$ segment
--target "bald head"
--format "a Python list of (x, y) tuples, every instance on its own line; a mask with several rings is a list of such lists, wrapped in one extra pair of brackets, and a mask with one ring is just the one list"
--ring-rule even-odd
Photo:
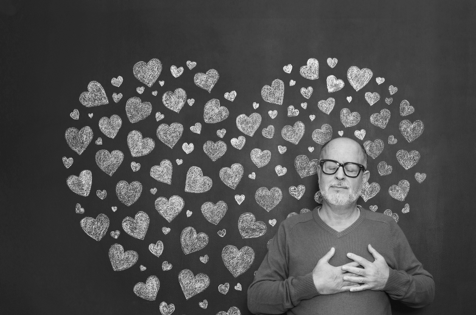
[(323, 145), (321, 149), (319, 159), (332, 159), (332, 156), (346, 156), (346, 160), (340, 161), (341, 162), (354, 162), (359, 163), (363, 165), (367, 168), (367, 154), (363, 145), (354, 140), (350, 138), (342, 137), (338, 137), (330, 140)]

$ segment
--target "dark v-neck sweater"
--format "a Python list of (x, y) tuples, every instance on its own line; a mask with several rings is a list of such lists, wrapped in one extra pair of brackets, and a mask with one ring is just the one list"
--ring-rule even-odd
[[(434, 296), (434, 282), (431, 274), (426, 271), (413, 253), (405, 236), (393, 218), (379, 213), (375, 213), (361, 208), (359, 218), (350, 226), (341, 232), (337, 232), (322, 221), (316, 208), (311, 212), (291, 217), (283, 221), (269, 246), (269, 250), (248, 290), (248, 307), (254, 314), (270, 314), (341, 315), (363, 314), (368, 315), (382, 315), (391, 314), (389, 298), (400, 301), (412, 307), (421, 307), (431, 302)], [(383, 291), (368, 290), (359, 292), (346, 292), (329, 295), (319, 295), (313, 283), (312, 272), (317, 263), (331, 248), (335, 246), (335, 253), (328, 263), (334, 266), (340, 266), (352, 261), (345, 255), (351, 252), (373, 262), (374, 258), (367, 249), (370, 243), (385, 259), (390, 268), (389, 278)]]

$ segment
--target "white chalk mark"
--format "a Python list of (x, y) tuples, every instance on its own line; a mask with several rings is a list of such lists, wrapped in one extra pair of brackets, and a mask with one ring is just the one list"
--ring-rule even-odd
[[(84, 217), (80, 222), (81, 227), (85, 233), (96, 241), (100, 241), (104, 236), (109, 228), (110, 222), (109, 218), (104, 214), (100, 213), (95, 219), (91, 217)], [(84, 208), (83, 211), (84, 213)]]
[(65, 133), (65, 138), (70, 148), (74, 151), (80, 155), (84, 152), (92, 140), (93, 136), (93, 131), (88, 125), (79, 130), (73, 127), (67, 129)]
[(159, 59), (153, 58), (147, 63), (140, 61), (136, 63), (133, 67), (133, 73), (136, 78), (141, 82), (145, 84), (149, 87), (153, 85), (158, 78), (162, 70), (162, 65)]
[(265, 234), (267, 230), (266, 224), (262, 221), (257, 221), (253, 214), (249, 212), (244, 212), (246, 213), (241, 214), (238, 220), (238, 228), (239, 232), (243, 239), (257, 238)]
[(170, 223), (183, 209), (185, 203), (183, 199), (177, 195), (173, 195), (168, 199), (164, 197), (160, 197), (156, 199), (155, 204), (155, 208), (161, 216), (165, 219)]
[(69, 176), (67, 179), (67, 184), (70, 189), (75, 193), (81, 196), (86, 197), (89, 195), (92, 184), (92, 172), (88, 170), (84, 170), (80, 173), (79, 177), (74, 175)]
[(265, 187), (261, 187), (259, 188), (258, 188), (255, 194), (255, 199), (258, 204), (268, 212), (270, 211), (279, 204), (282, 199), (282, 192), (278, 187), (274, 187), (270, 190), (269, 190)]
[(96, 81), (92, 81), (87, 85), (88, 92), (82, 92), (79, 98), (80, 103), (86, 107), (92, 107), (109, 104), (108, 99), (104, 89), (101, 84)]
[(225, 266), (235, 278), (247, 271), (253, 262), (255, 257), (255, 253), (253, 249), (248, 246), (244, 246), (239, 250), (234, 245), (228, 245), (223, 248), (222, 253), (222, 259)]

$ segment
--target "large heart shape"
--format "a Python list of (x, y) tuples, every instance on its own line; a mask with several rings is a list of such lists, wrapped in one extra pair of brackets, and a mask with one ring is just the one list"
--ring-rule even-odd
[(175, 112), (179, 113), (182, 108), (184, 105), (187, 99), (187, 95), (185, 91), (181, 88), (177, 88), (174, 92), (168, 91), (163, 94), (162, 101), (165, 106), (171, 110)]
[(84, 107), (92, 107), (109, 104), (108, 103), (108, 99), (104, 89), (101, 84), (96, 81), (92, 81), (88, 84), (87, 88), (89, 90), (86, 92), (81, 93), (79, 100)]
[(195, 276), (192, 271), (188, 269), (185, 269), (180, 272), (178, 276), (179, 282), (186, 299), (188, 299), (203, 291), (208, 287), (210, 283), (210, 279), (206, 274), (200, 273)]
[(389, 187), (389, 193), (391, 197), (395, 199), (400, 201), (404, 201), (410, 189), (410, 183), (406, 180), (400, 180), (398, 184), (399, 185), (393, 185)]
[(300, 75), (305, 78), (311, 80), (317, 80), (319, 77), (319, 63), (317, 59), (313, 58), (309, 58), (307, 62), (307, 65), (301, 67), (300, 70)]
[(235, 163), (231, 165), (231, 168), (225, 167), (222, 168), (219, 173), (219, 176), (223, 183), (232, 189), (235, 189), (241, 180), (244, 173), (244, 169), (242, 165), (239, 163)]
[(282, 192), (278, 187), (274, 187), (270, 190), (269, 190), (265, 187), (261, 187), (256, 191), (255, 196), (255, 198), (256, 202), (268, 212), (272, 210), (276, 205), (278, 205), (282, 198)]
[(125, 110), (126, 110), (126, 114), (128, 118), (131, 123), (136, 123), (146, 118), (151, 114), (152, 110), (152, 106), (150, 102), (142, 102), (140, 98), (138, 97), (132, 97), (127, 100)]
[(383, 109), (379, 112), (381, 113), (376, 113), (372, 114), (370, 118), (370, 122), (374, 125), (381, 128), (381, 129), (385, 129), (391, 116), (391, 112), (387, 109)]
[(217, 82), (219, 78), (219, 76), (218, 72), (214, 69), (211, 69), (206, 72), (206, 74), (202, 73), (199, 73), (195, 74), (194, 79), (194, 83), (199, 87), (209, 92), (210, 93), (212, 89)]
[(222, 219), (225, 215), (228, 209), (228, 208), (227, 204), (223, 201), (218, 201), (215, 205), (211, 202), (205, 202), (201, 207), (201, 211), (206, 220), (211, 223), (215, 225), (217, 225)]
[(250, 156), (253, 163), (259, 168), (263, 167), (268, 164), (271, 158), (271, 152), (268, 150), (260, 151), (262, 150), (258, 148), (254, 148), (250, 153)]
[(67, 179), (67, 184), (70, 189), (75, 193), (81, 196), (86, 197), (89, 195), (92, 184), (92, 175), (91, 171), (87, 170), (83, 170), (80, 174), (79, 177), (74, 175), (69, 176)]
[(232, 138), (230, 141), (233, 147), (239, 150), (241, 150), (245, 144), (246, 142), (246, 138), (244, 136), (240, 136), (237, 138)]
[(182, 210), (185, 204), (183, 199), (179, 196), (173, 194), (168, 201), (166, 197), (160, 197), (156, 199), (155, 204), (155, 208), (159, 213), (163, 217), (170, 223)]
[(144, 239), (147, 232), (149, 226), (150, 220), (149, 216), (143, 211), (139, 211), (135, 216), (135, 218), (127, 217), (123, 219), (122, 224), (123, 230), (128, 234), (135, 238), (142, 240)]
[(396, 152), (396, 157), (399, 163), (407, 170), (411, 168), (417, 164), (421, 156), (419, 152), (417, 150), (413, 150), (409, 152), (405, 150), (400, 150)]
[(138, 259), (138, 255), (136, 251), (131, 250), (124, 252), (123, 246), (119, 244), (113, 244), (109, 250), (109, 257), (112, 267), (114, 271), (122, 271), (127, 269), (131, 267), (136, 263)]
[(173, 123), (169, 125), (164, 123), (158, 126), (156, 134), (159, 139), (162, 142), (172, 149), (179, 140), (181, 137), (184, 129), (182, 124), (178, 123)]
[(193, 193), (202, 193), (206, 192), (212, 188), (213, 182), (211, 178), (207, 176), (203, 176), (203, 173), (200, 167), (192, 166), (187, 172), (186, 180), (185, 185), (185, 191)]
[(96, 241), (100, 241), (106, 233), (110, 224), (110, 220), (106, 215), (101, 213), (95, 219), (90, 217), (85, 217), (79, 222), (82, 228), (85, 233)]
[(236, 124), (239, 130), (245, 134), (251, 137), (253, 136), (255, 132), (259, 127), (261, 123), (262, 119), (261, 115), (258, 113), (252, 113), (249, 117), (244, 114), (240, 114), (236, 119)]
[(372, 92), (366, 92), (365, 94), (365, 98), (367, 102), (368, 102), (370, 106), (374, 105), (375, 103), (379, 101), (380, 97), (380, 95), (376, 92), (370, 93)]
[(181, 247), (185, 255), (198, 251), (204, 248), (208, 243), (209, 238), (206, 234), (202, 232), (197, 234), (196, 230), (192, 227), (186, 227), (181, 231), (180, 239)]
[(423, 132), (424, 130), (424, 125), (422, 121), (421, 120), (417, 120), (413, 123), (412, 123), (408, 120), (403, 120), (402, 122), (401, 120), (399, 127), (400, 131), (407, 141), (410, 143), (417, 139)]
[(343, 108), (340, 113), (340, 119), (342, 123), (345, 127), (351, 127), (357, 125), (360, 121), (361, 117), (359, 113), (357, 112), (352, 112), (347, 108)]
[(320, 100), (318, 103), (318, 107), (320, 110), (328, 115), (330, 114), (330, 113), (333, 109), (335, 105), (335, 99), (331, 97), (326, 100)]
[(380, 161), (377, 166), (378, 172), (381, 176), (383, 176), (391, 174), (393, 169), (392, 166), (388, 165), (385, 161)]
[(149, 87), (153, 85), (158, 78), (162, 70), (162, 65), (159, 59), (153, 58), (147, 63), (140, 61), (136, 63), (133, 67), (133, 73), (136, 78), (141, 82), (145, 84)]
[(99, 122), (99, 129), (108, 137), (112, 139), (114, 139), (122, 125), (122, 121), (120, 117), (117, 115), (112, 115), (110, 118), (106, 117), (102, 117)]
[(149, 138), (143, 138), (142, 133), (136, 130), (133, 130), (128, 134), (127, 139), (127, 143), (131, 153), (132, 157), (140, 157), (148, 154), (155, 148), (155, 143), (153, 139)]
[(254, 250), (248, 246), (244, 246), (239, 250), (234, 245), (228, 245), (223, 248), (222, 253), (222, 259), (226, 267), (231, 273), (235, 278), (244, 273), (250, 267), (254, 260), (255, 256)]
[(276, 79), (272, 82), (271, 86), (267, 85), (263, 86), (262, 90), (261, 91), (261, 95), (264, 101), (275, 104), (280, 105), (284, 104), (283, 103), (284, 93), (284, 83), (281, 79)]
[(284, 140), (288, 141), (296, 145), (298, 144), (302, 137), (305, 131), (305, 124), (300, 121), (296, 121), (294, 125), (294, 126), (287, 125), (282, 128), (281, 134)]
[(211, 99), (205, 104), (203, 117), (205, 122), (210, 124), (214, 123), (218, 123), (228, 118), (229, 114), (229, 110), (225, 107), (224, 106), (220, 106), (220, 101), (217, 99)]
[(378, 183), (374, 182), (370, 184), (367, 182), (365, 182), (362, 187), (361, 194), (362, 199), (366, 202), (370, 199), (376, 196), (377, 194), (380, 190), (380, 186)]
[(373, 74), (371, 70), (366, 68), (360, 69), (356, 66), (352, 66), (348, 69), (347, 74), (347, 78), (349, 82), (356, 91), (358, 91), (364, 87), (370, 80), (372, 78)]
[(310, 161), (308, 157), (305, 155), (299, 155), (295, 158), (294, 165), (296, 170), (300, 177), (302, 178), (316, 174), (317, 172), (318, 159), (313, 159)]
[(298, 187), (294, 186), (290, 186), (289, 188), (289, 192), (291, 196), (292, 196), (298, 200), (300, 200), (304, 193), (305, 193), (305, 189), (306, 190), (304, 185), (298, 185)]
[(226, 143), (220, 140), (215, 143), (212, 141), (207, 141), (203, 146), (203, 150), (212, 161), (215, 161), (226, 153), (227, 147)]
[(121, 180), (116, 186), (116, 194), (118, 198), (121, 202), (127, 206), (130, 206), (136, 202), (140, 196), (142, 191), (142, 185), (139, 181), (134, 181), (130, 183), (129, 185), (127, 181)]
[(102, 149), (97, 152), (95, 157), (96, 163), (101, 170), (110, 176), (112, 176), (116, 171), (121, 164), (124, 158), (124, 154), (119, 150), (115, 150), (110, 153), (110, 152), (104, 149)]
[(249, 212), (244, 212), (246, 213), (241, 214), (238, 221), (238, 228), (239, 232), (243, 239), (257, 238), (265, 234), (267, 230), (266, 224), (262, 221), (257, 221), (253, 214)]
[(315, 129), (312, 134), (312, 139), (317, 143), (321, 145), (325, 144), (325, 143), (331, 139), (332, 139), (332, 135), (333, 131), (331, 126), (328, 124), (323, 124), (321, 128), (322, 129)]
[(73, 127), (67, 129), (65, 133), (65, 137), (67, 142), (71, 149), (75, 151), (79, 155), (81, 155), (87, 147), (91, 141), (93, 137), (93, 131), (88, 125), (79, 130)]
[(384, 142), (380, 139), (375, 139), (377, 140), (373, 141), (368, 140), (363, 143), (363, 145), (368, 155), (374, 159), (378, 157), (383, 151), (384, 147)]
[(166, 159), (165, 159), (161, 161), (160, 165), (156, 165), (151, 168), (150, 172), (150, 176), (156, 180), (171, 185), (172, 180), (173, 166), (171, 161)]
[(158, 291), (160, 287), (160, 282), (157, 276), (153, 275), (147, 278), (146, 283), (140, 282), (135, 285), (133, 289), (133, 291), (137, 296), (149, 301), (155, 301)]
[(342, 89), (345, 85), (344, 81), (340, 79), (338, 79), (333, 75), (329, 75), (326, 80), (328, 92), (331, 93), (337, 92), (338, 91)]

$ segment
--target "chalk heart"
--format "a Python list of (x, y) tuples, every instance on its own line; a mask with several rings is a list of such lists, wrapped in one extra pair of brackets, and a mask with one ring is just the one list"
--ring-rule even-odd
[(408, 100), (403, 100), (400, 104), (400, 115), (403, 116), (407, 116), (413, 113), (414, 113), (415, 109), (413, 106), (411, 106)]
[(331, 97), (326, 100), (320, 100), (318, 103), (318, 107), (320, 110), (328, 115), (330, 114), (330, 113), (333, 109), (335, 105), (335, 99)]
[(427, 177), (425, 173), (421, 173), (417, 172), (416, 174), (415, 172), (415, 178), (417, 182), (421, 184), (426, 178)]
[(338, 79), (333, 75), (329, 75), (326, 80), (327, 88), (329, 93), (333, 93), (338, 91), (342, 89), (345, 85), (344, 81), (340, 79)]
[(228, 293), (230, 286), (231, 285), (227, 282), (223, 284), (221, 284), (218, 286), (218, 290), (221, 294), (226, 295)]
[(268, 114), (271, 118), (272, 119), (276, 118), (278, 114), (277, 110), (272, 110), (268, 111)]
[(131, 168), (133, 172), (136, 172), (140, 170), (141, 166), (141, 164), (133, 161), (132, 163), (131, 161)]
[(377, 139), (374, 141), (368, 140), (363, 143), (363, 145), (368, 155), (374, 159), (378, 157), (383, 151), (384, 147), (384, 143), (381, 139)]
[(182, 144), (182, 148), (185, 153), (190, 154), (194, 149), (194, 144), (192, 143), (189, 144), (185, 142)]
[(244, 212), (246, 213), (241, 214), (238, 221), (238, 228), (239, 232), (243, 239), (257, 238), (265, 234), (267, 229), (266, 224), (262, 221), (257, 221), (253, 214), (249, 212)]
[(404, 206), (404, 208), (402, 208), (402, 213), (403, 213), (405, 214), (410, 212), (410, 206), (407, 202)]
[(204, 300), (200, 302), (199, 301), (199, 305), (202, 309), (206, 309), (208, 306), (208, 302), (206, 299)]
[(322, 145), (331, 139), (333, 131), (331, 126), (328, 124), (323, 124), (321, 128), (319, 129), (315, 129), (312, 134), (312, 139), (317, 143), (321, 145)]
[(398, 90), (398, 88), (392, 85), (390, 85), (389, 88), (389, 92), (391, 95), (395, 94)]
[(253, 107), (256, 111), (257, 108), (259, 108), (259, 103), (255, 102), (253, 102)]
[(348, 69), (347, 74), (347, 78), (352, 87), (357, 91), (358, 91), (364, 87), (369, 82), (373, 75), (373, 72), (369, 69), (365, 68), (361, 69), (355, 66), (352, 66)]
[(229, 101), (233, 102), (237, 95), (237, 92), (235, 91), (230, 91), (232, 92), (227, 92), (224, 94), (224, 98), (228, 100)]
[(296, 145), (298, 144), (304, 134), (305, 130), (305, 126), (304, 123), (300, 121), (296, 121), (293, 126), (287, 125), (286, 125), (282, 128), (281, 133), (283, 139), (292, 143)]
[(182, 124), (178, 123), (173, 123), (169, 125), (164, 123), (157, 128), (157, 130), (156, 134), (159, 139), (159, 140), (172, 149), (182, 136), (183, 132), (184, 129)]
[(141, 82), (145, 84), (149, 87), (153, 85), (158, 78), (162, 70), (162, 65), (159, 59), (153, 58), (147, 63), (140, 61), (136, 63), (133, 67), (133, 73), (136, 78)]
[(220, 201), (215, 204), (211, 202), (205, 202), (201, 207), (201, 211), (206, 220), (211, 223), (215, 225), (217, 225), (222, 219), (225, 215), (228, 209), (228, 207), (226, 203), (222, 201)]
[(398, 223), (399, 217), (397, 213), (392, 213), (392, 210), (388, 209), (386, 209), (383, 213), (383, 214), (391, 217)]
[(177, 113), (181, 112), (180, 111), (183, 107), (186, 102), (187, 98), (187, 95), (185, 91), (181, 88), (177, 88), (174, 92), (170, 91), (168, 91), (163, 94), (162, 101), (165, 106), (166, 107), (171, 110)]
[(192, 271), (188, 269), (185, 269), (180, 272), (178, 276), (179, 282), (186, 299), (188, 299), (202, 292), (208, 287), (210, 283), (210, 279), (206, 274), (200, 273), (195, 276)]
[(81, 93), (79, 99), (80, 103), (86, 107), (92, 107), (109, 104), (108, 99), (104, 89), (100, 83), (96, 81), (91, 81), (87, 87), (88, 91)]
[(164, 271), (168, 271), (172, 269), (173, 265), (167, 261), (164, 261), (162, 264), (162, 270)]
[(156, 180), (160, 182), (162, 182), (171, 185), (172, 181), (173, 166), (171, 161), (166, 159), (165, 159), (161, 161), (160, 165), (156, 165), (151, 168), (150, 172), (150, 176)]
[(264, 128), (263, 127), (262, 134), (265, 138), (269, 139), (273, 138), (275, 129), (273, 125), (269, 125), (268, 127)]
[(136, 89), (137, 93), (142, 94), (143, 94), (143, 93), (145, 89), (142, 85), (141, 87), (137, 87)]
[(124, 252), (123, 246), (119, 244), (113, 244), (109, 250), (109, 257), (112, 267), (114, 271), (122, 271), (127, 269), (131, 267), (136, 263), (138, 259), (138, 255), (136, 251), (130, 250)]
[(311, 80), (317, 80), (319, 77), (319, 63), (317, 59), (313, 58), (309, 58), (306, 65), (301, 67), (300, 70), (300, 75), (305, 78)]
[(142, 192), (142, 184), (137, 181), (133, 181), (130, 185), (127, 181), (121, 180), (116, 186), (116, 194), (118, 198), (121, 202), (127, 206), (130, 206), (136, 202), (140, 196)]
[(215, 161), (221, 157), (225, 154), (227, 150), (227, 146), (225, 142), (224, 142), (220, 140), (215, 143), (212, 141), (207, 141), (203, 146), (203, 150), (209, 158), (213, 161)]
[(374, 182), (370, 184), (367, 182), (365, 183), (364, 183), (362, 187), (361, 194), (362, 199), (366, 202), (370, 199), (376, 196), (380, 190), (380, 186), (378, 183)]
[(378, 210), (378, 206), (376, 205), (370, 205), (369, 208), (371, 211), (376, 212)]
[(239, 205), (245, 200), (245, 195), (241, 194), (242, 195), (235, 195), (234, 197), (236, 201)]
[(165, 302), (161, 302), (159, 306), (159, 310), (162, 315), (171, 315), (175, 310), (175, 306), (173, 303), (169, 304), (168, 304)]
[(299, 109), (294, 108), (293, 104), (292, 106), (291, 104), (289, 107), (288, 105), (287, 112), (287, 116), (290, 117), (294, 117), (299, 115)]
[(70, 113), (70, 117), (74, 120), (78, 120), (79, 119), (79, 115), (80, 115), (78, 110), (76, 109), (74, 109), (73, 112)]
[(105, 190), (98, 190), (97, 189), (96, 194), (101, 200), (104, 200), (107, 196), (107, 191)]
[(235, 149), (241, 150), (245, 144), (246, 142), (246, 138), (244, 136), (240, 136), (237, 138), (232, 138), (230, 142)]
[(89, 195), (91, 189), (92, 183), (92, 172), (89, 170), (83, 170), (79, 175), (79, 177), (74, 175), (69, 176), (67, 179), (67, 184), (71, 191), (81, 196), (86, 197)]
[(122, 99), (123, 95), (122, 93), (113, 93), (112, 97), (115, 103), (117, 103)]
[(162, 231), (164, 235), (166, 235), (172, 230), (170, 228), (166, 227), (162, 227)]
[(366, 92), (365, 94), (365, 98), (366, 100), (369, 104), (371, 106), (373, 105), (380, 100), (380, 95), (376, 92)]
[(255, 194), (255, 199), (258, 204), (268, 212), (272, 210), (282, 199), (282, 192), (278, 187), (274, 187), (270, 190), (269, 190), (265, 187), (262, 187), (258, 188)]
[(170, 223), (183, 209), (185, 202), (180, 196), (174, 195), (168, 199), (164, 197), (160, 197), (156, 199), (155, 204), (155, 208), (161, 216), (165, 219)]
[(288, 74), (291, 73), (291, 72), (293, 68), (294, 67), (290, 64), (287, 65), (283, 67), (283, 71)]
[(182, 74), (184, 70), (184, 68), (182, 67), (177, 68), (175, 65), (172, 65), (170, 69), (172, 75), (176, 78), (177, 78), (182, 75)]
[(355, 137), (359, 139), (359, 140), (363, 140), (366, 134), (366, 130), (364, 129), (360, 129), (362, 130), (355, 130), (354, 133)]
[(329, 67), (333, 68), (337, 65), (338, 61), (338, 59), (336, 58), (328, 58), (327, 61), (327, 65), (328, 63)]
[[(221, 311), (216, 314), (218, 315), (241, 315), (241, 313), (239, 309), (237, 307), (233, 306), (231, 307), (230, 307), (228, 311)], [(236, 290), (236, 287), (235, 288)]]
[(271, 86), (267, 85), (263, 86), (261, 90), (261, 95), (264, 101), (275, 104), (280, 105), (284, 104), (283, 103), (284, 95), (284, 83), (281, 79), (276, 79), (272, 82)]
[(298, 185), (298, 187), (294, 186), (290, 186), (289, 188), (289, 192), (291, 196), (292, 196), (298, 200), (300, 200), (303, 195), (305, 192), (305, 186), (303, 185)]
[(233, 163), (230, 168), (226, 167), (222, 168), (219, 173), (220, 178), (224, 184), (232, 189), (235, 189), (241, 180), (243, 176), (244, 172), (244, 170), (243, 166), (239, 163)]
[(309, 99), (311, 96), (313, 92), (313, 88), (310, 86), (306, 88), (301, 88), (300, 92), (304, 98)]
[(217, 233), (220, 237), (224, 237), (226, 234), (226, 229), (222, 229), (222, 230), (217, 231)]
[(226, 129), (220, 129), (219, 131), (218, 129), (216, 133), (218, 137), (222, 138), (224, 137), (226, 133)]
[(212, 188), (213, 183), (211, 178), (203, 175), (201, 168), (196, 166), (191, 166), (187, 173), (185, 185), (185, 191), (193, 193), (203, 193), (208, 191)]
[(370, 118), (370, 122), (374, 125), (381, 128), (381, 129), (385, 129), (391, 116), (391, 112), (387, 109), (383, 109), (379, 112), (381, 113), (376, 113), (372, 114)]
[(118, 168), (122, 163), (124, 158), (124, 154), (119, 150), (115, 150), (110, 153), (109, 151), (102, 149), (96, 153), (95, 157), (96, 163), (101, 170), (110, 176), (111, 176), (116, 172)]
[(65, 133), (65, 138), (70, 148), (80, 155), (81, 155), (88, 146), (92, 140), (93, 136), (93, 131), (89, 126), (85, 126), (79, 130), (73, 127), (67, 129)]
[(196, 67), (197, 63), (194, 61), (187, 60), (186, 64), (189, 69), (190, 70), (191, 70)]
[(391, 98), (385, 98), (385, 102), (387, 105), (391, 105), (393, 101), (393, 98), (389, 97)]
[(347, 128), (347, 127), (351, 127), (357, 125), (360, 121), (361, 117), (359, 113), (357, 112), (352, 112), (347, 108), (343, 108), (340, 113), (340, 119), (343, 125)]
[(194, 79), (194, 81), (195, 85), (209, 92), (209, 94), (217, 82), (219, 78), (219, 73), (214, 69), (209, 69), (205, 74), (203, 73), (199, 73), (195, 74)]
[(229, 111), (226, 107), (222, 106), (220, 106), (220, 101), (215, 98), (210, 100), (205, 104), (204, 111), (204, 115), (203, 115), (205, 123), (214, 124), (214, 123), (218, 123), (225, 120), (229, 115)]
[(125, 232), (131, 236), (138, 239), (143, 240), (147, 232), (149, 226), (150, 220), (148, 215), (144, 211), (139, 211), (135, 216), (135, 218), (128, 217), (124, 218), (122, 222), (122, 226)]
[(314, 159), (310, 160), (309, 159), (306, 155), (300, 155), (295, 158), (294, 165), (295, 168), (300, 177), (302, 178), (306, 177), (311, 176), (317, 173), (317, 171), (318, 159)]
[(128, 118), (131, 123), (136, 123), (145, 119), (146, 118), (151, 114), (152, 110), (152, 106), (150, 102), (142, 102), (140, 98), (138, 97), (132, 97), (127, 100), (125, 110), (126, 108), (126, 114)]
[(137, 296), (143, 299), (150, 301), (155, 301), (158, 291), (160, 287), (160, 282), (157, 276), (153, 275), (147, 278), (146, 283), (140, 282), (138, 283), (134, 286), (133, 291)]
[(403, 120), (402, 122), (401, 120), (399, 127), (400, 131), (406, 140), (410, 143), (417, 139), (423, 133), (424, 129), (424, 125), (422, 121), (420, 120), (416, 120), (416, 121), (412, 123), (408, 120)]
[(112, 238), (117, 239), (120, 235), (120, 231), (118, 230), (114, 231), (111, 231), (110, 233), (111, 237), (114, 237)]
[(148, 250), (149, 248), (149, 250), (154, 256), (159, 257), (162, 255), (164, 248), (163, 242), (159, 240), (155, 244), (153, 243), (149, 244)]
[(413, 150), (409, 152), (405, 150), (400, 150), (396, 152), (396, 157), (399, 163), (407, 170), (411, 168), (416, 165), (421, 157), (420, 153), (416, 150)]
[(244, 246), (239, 250), (234, 245), (228, 245), (223, 248), (222, 253), (222, 259), (226, 268), (228, 269), (235, 278), (244, 273), (250, 267), (254, 260), (255, 256), (254, 250), (248, 246)]
[(80, 222), (81, 227), (86, 234), (95, 240), (99, 241), (103, 238), (107, 231), (110, 224), (110, 220), (106, 215), (101, 213), (95, 218), (87, 217), (83, 218)]
[(112, 115), (110, 118), (106, 117), (102, 117), (99, 122), (99, 128), (103, 134), (112, 139), (114, 139), (122, 125), (122, 119), (117, 115)]
[(114, 76), (111, 80), (111, 84), (116, 87), (120, 87), (121, 86), (123, 82), (123, 77), (121, 76), (116, 77), (118, 78), (114, 78)]
[(149, 138), (143, 138), (142, 133), (136, 130), (134, 130), (128, 133), (127, 139), (127, 143), (132, 156), (135, 157), (139, 157), (144, 156), (150, 153), (155, 147), (155, 143), (153, 139)]
[(278, 145), (278, 151), (280, 154), (284, 154), (287, 150), (287, 147), (285, 146)]
[(291, 79), (289, 83), (290, 86), (294, 86), (296, 83), (296, 81)]
[(203, 264), (206, 264), (208, 261), (209, 260), (209, 256), (207, 255), (203, 255), (205, 256), (200, 256), (199, 259)]
[(389, 187), (389, 193), (391, 197), (395, 199), (400, 201), (404, 201), (410, 189), (410, 183), (406, 180), (400, 180), (398, 184), (399, 185), (393, 185)]
[(195, 125), (190, 127), (190, 130), (195, 133), (198, 134), (202, 133), (201, 132), (202, 127), (201, 123), (197, 122), (196, 124), (195, 122)]
[(385, 161), (382, 161), (378, 163), (377, 167), (378, 173), (382, 176), (388, 175), (391, 174), (393, 169), (392, 166), (388, 165)]
[(209, 238), (206, 234), (202, 232), (197, 234), (196, 230), (192, 227), (187, 227), (182, 230), (180, 238), (181, 246), (183, 251), (185, 255), (198, 251), (204, 248), (208, 243)]
[(399, 141), (392, 135), (391, 134), (388, 138), (388, 144), (392, 145), (397, 143)]
[(262, 150), (258, 148), (254, 148), (250, 153), (250, 156), (253, 163), (259, 168), (266, 166), (269, 162), (271, 158), (271, 152), (268, 150), (260, 151)]
[(85, 211), (83, 207), (81, 207), (81, 206), (78, 202), (75, 207), (75, 212), (78, 214), (84, 214)]
[(165, 115), (160, 112), (156, 112), (155, 117), (157, 122), (163, 119), (164, 119)]

